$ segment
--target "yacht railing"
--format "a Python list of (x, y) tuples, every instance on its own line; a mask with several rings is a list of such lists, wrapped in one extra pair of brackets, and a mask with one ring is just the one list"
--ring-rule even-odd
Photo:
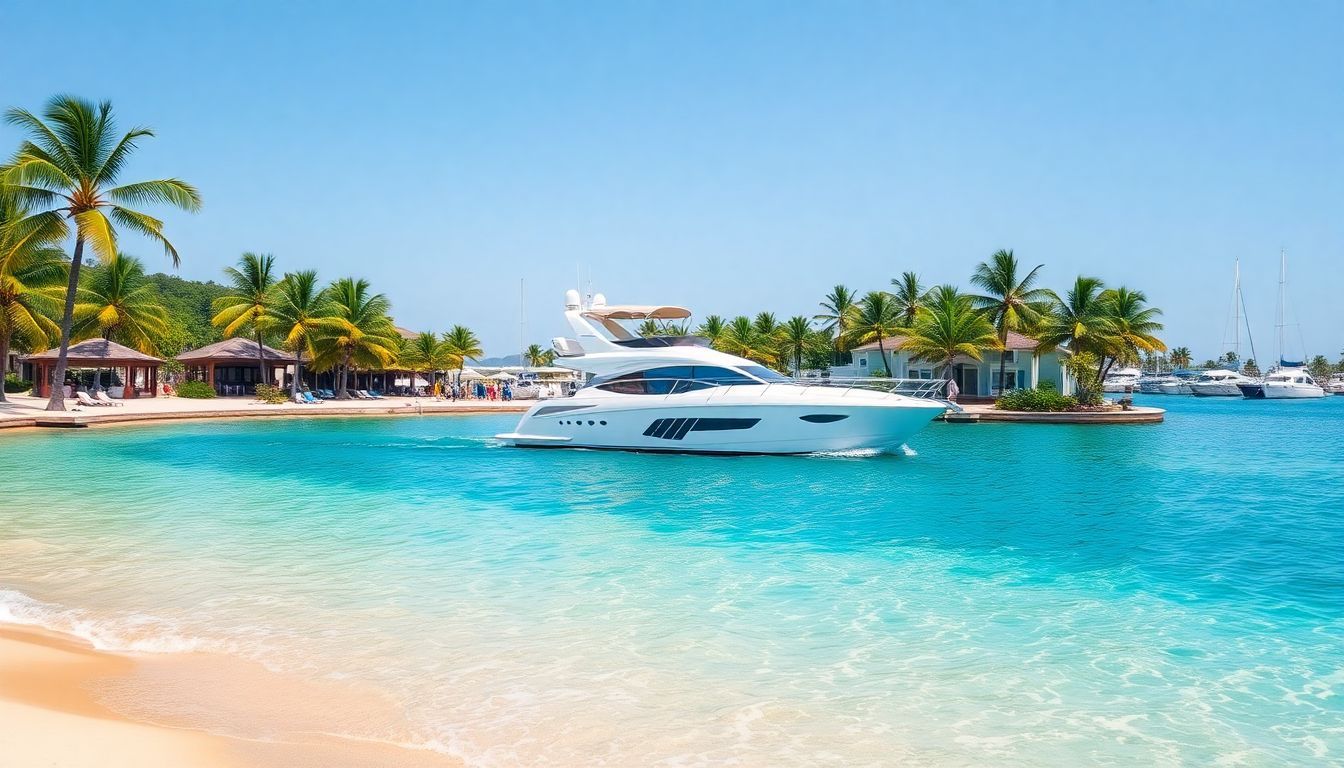
[(838, 391), (842, 397), (851, 392), (861, 390), (896, 394), (908, 397), (936, 401), (957, 412), (963, 409), (946, 398), (946, 379), (856, 378), (791, 379), (777, 382), (762, 382), (740, 377), (714, 379), (702, 378), (648, 378), (611, 380), (589, 386), (617, 393), (666, 396), (710, 389), (724, 389), (735, 386), (759, 387), (762, 395), (777, 386), (801, 387), (805, 389), (824, 388), (829, 392)]

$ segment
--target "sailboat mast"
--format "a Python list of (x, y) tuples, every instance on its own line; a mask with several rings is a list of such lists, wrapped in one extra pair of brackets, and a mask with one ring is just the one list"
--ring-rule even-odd
[(520, 278), (520, 364), (525, 370), (528, 365), (526, 353), (527, 348), (526, 333), (525, 298), (525, 278)]
[(1281, 248), (1281, 258), (1278, 299), (1276, 310), (1276, 329), (1277, 333), (1279, 366), (1283, 364), (1284, 358), (1284, 310), (1286, 275), (1286, 252)]
[(1240, 308), (1242, 296), (1241, 295), (1239, 257), (1234, 260), (1234, 317), (1233, 321), (1234, 329), (1234, 353), (1237, 359), (1239, 365), (1241, 360), (1240, 349)]

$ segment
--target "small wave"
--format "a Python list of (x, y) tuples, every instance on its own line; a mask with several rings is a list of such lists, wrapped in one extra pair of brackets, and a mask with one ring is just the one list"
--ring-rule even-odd
[(32, 626), (81, 638), (97, 650), (115, 652), (161, 653), (180, 653), (227, 650), (210, 641), (179, 632), (170, 623), (154, 617), (136, 614), (119, 619), (99, 619), (84, 611), (41, 601), (17, 591), (0, 589), (0, 622), (25, 626)]

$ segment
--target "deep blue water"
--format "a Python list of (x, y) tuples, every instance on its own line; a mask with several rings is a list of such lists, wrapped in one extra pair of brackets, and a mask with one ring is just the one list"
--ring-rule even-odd
[(357, 680), (389, 691), (407, 709), (406, 733), (372, 735), (429, 745), (480, 764), (1021, 765), (1314, 765), (1344, 759), (1344, 396), (1306, 403), (1153, 397), (1148, 402), (1170, 409), (1166, 424), (1136, 426), (932, 425), (912, 439), (908, 456), (725, 458), (507, 449), (488, 438), (513, 426), (514, 416), (212, 423), (0, 436), (0, 480), (11, 503), (0, 514), (0, 614), (80, 632), (106, 647), (162, 651), (206, 649), (248, 656), (294, 674)]

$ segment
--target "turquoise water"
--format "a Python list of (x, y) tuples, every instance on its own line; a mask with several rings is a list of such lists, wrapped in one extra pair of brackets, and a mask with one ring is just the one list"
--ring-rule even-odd
[(512, 428), (514, 416), (208, 423), (0, 436), (0, 617), (81, 633), (101, 647), (165, 653), (202, 649), (246, 656), (290, 674), (376, 686), (405, 708), (404, 730), (350, 734), (412, 743), (458, 755), (474, 765), (1320, 765), (1344, 760), (1344, 396), (1313, 402), (1246, 402), (1153, 397), (1171, 413), (1163, 426), (933, 425), (914, 437), (906, 455), (859, 458), (719, 458), (503, 449), (488, 436)]

